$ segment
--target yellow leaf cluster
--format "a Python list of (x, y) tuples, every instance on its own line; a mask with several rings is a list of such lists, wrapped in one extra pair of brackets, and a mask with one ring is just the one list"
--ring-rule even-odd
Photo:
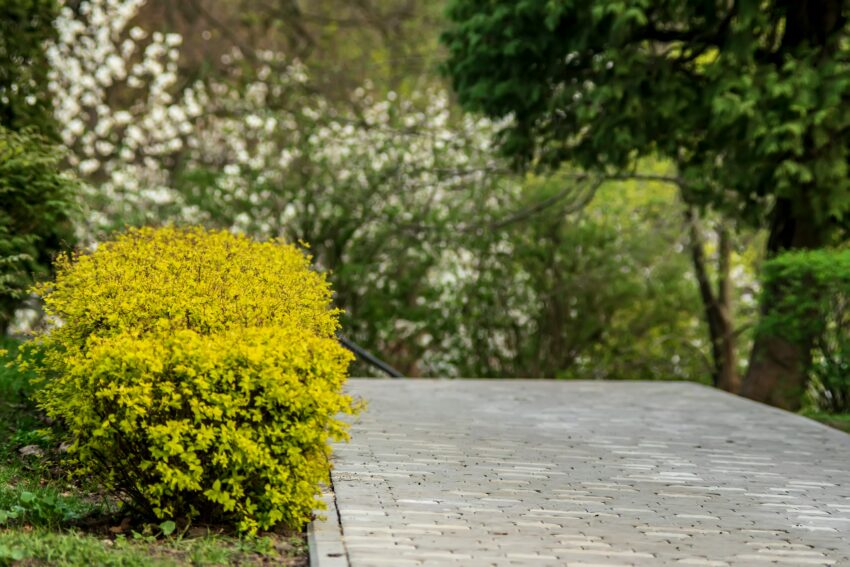
[(338, 326), (338, 311), (330, 308), (331, 290), (324, 276), (310, 269), (310, 259), (294, 246), (277, 241), (259, 242), (223, 231), (208, 231), (197, 227), (188, 229), (154, 228), (132, 229), (111, 241), (100, 244), (95, 252), (59, 257), (55, 265), (57, 276), (54, 281), (36, 287), (48, 313), (61, 317), (67, 326), (61, 332), (76, 344), (92, 334), (111, 335), (126, 331), (140, 333), (161, 330), (193, 329), (204, 335), (235, 327), (293, 326), (310, 331), (319, 336), (332, 337)]
[(49, 315), (58, 323), (33, 338), (27, 359), (44, 381), (37, 398), (45, 411), (65, 425), (73, 440), (71, 451), (77, 472), (93, 475), (128, 498), (141, 510), (160, 519), (199, 516), (208, 521), (230, 521), (249, 534), (281, 524), (293, 527), (303, 525), (317, 506), (318, 483), (327, 480), (328, 439), (346, 439), (346, 424), (336, 416), (357, 411), (357, 405), (341, 391), (352, 356), (335, 341), (339, 312), (331, 307), (331, 289), (323, 276), (310, 269), (310, 259), (293, 246), (280, 242), (257, 243), (243, 236), (201, 229), (133, 229), (89, 253), (58, 259), (55, 282), (37, 287)]

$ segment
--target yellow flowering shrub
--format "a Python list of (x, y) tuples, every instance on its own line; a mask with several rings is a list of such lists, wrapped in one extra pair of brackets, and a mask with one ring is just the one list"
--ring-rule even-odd
[(131, 501), (138, 510), (161, 519), (191, 517), (234, 523), (248, 533), (282, 524), (292, 527), (303, 525), (317, 506), (318, 483), (327, 480), (328, 439), (346, 439), (346, 425), (336, 417), (358, 409), (342, 388), (352, 356), (334, 338), (339, 312), (331, 307), (331, 291), (324, 277), (310, 269), (309, 259), (293, 246), (278, 242), (256, 243), (245, 237), (200, 229), (134, 229), (88, 253), (58, 260), (56, 281), (37, 288), (55, 325), (35, 337), (28, 347), (39, 355), (27, 357), (44, 382), (37, 399), (48, 415), (63, 423), (73, 440), (70, 451), (76, 472), (94, 476)]

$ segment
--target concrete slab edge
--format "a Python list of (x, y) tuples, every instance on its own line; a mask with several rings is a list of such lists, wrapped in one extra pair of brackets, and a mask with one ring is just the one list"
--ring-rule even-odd
[(332, 486), (323, 489), (321, 499), (326, 505), (326, 510), (316, 512), (316, 516), (324, 516), (325, 520), (315, 519), (308, 526), (307, 531), (310, 567), (351, 567), (343, 539), (339, 513), (337, 506), (334, 492)]

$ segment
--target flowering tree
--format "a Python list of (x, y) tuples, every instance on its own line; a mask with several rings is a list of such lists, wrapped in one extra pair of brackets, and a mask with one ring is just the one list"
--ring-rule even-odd
[(126, 29), (145, 0), (92, 0), (81, 2), (77, 12), (64, 5), (55, 23), (59, 38), (46, 49), (52, 69), (49, 82), (62, 142), (69, 150), (68, 163), (87, 184), (83, 196), (89, 212), (84, 232), (91, 238), (125, 223), (137, 224), (171, 217), (197, 219), (170, 184), (171, 170), (194, 127), (192, 121), (204, 112), (205, 91), (202, 85), (178, 87), (178, 62), (181, 37), (175, 34), (148, 33), (137, 27)]
[(203, 222), (264, 238), (278, 236), (310, 243), (320, 265), (331, 272), (339, 293), (338, 301), (348, 309), (348, 326), (358, 339), (387, 352), (409, 372), (425, 371), (413, 368), (430, 340), (426, 313), (439, 314), (439, 287), (448, 284), (446, 269), (457, 264), (459, 238), (450, 234), (489, 216), (501, 202), (492, 187), (504, 180), (487, 173), (499, 168), (490, 151), (490, 139), (496, 127), (487, 120), (452, 117), (446, 93), (432, 90), (406, 102), (392, 92), (380, 98), (367, 86), (353, 92), (348, 106), (339, 109), (311, 91), (305, 67), (274, 52), (255, 53), (250, 65), (237, 50), (227, 57), (225, 76), (187, 85), (181, 84), (177, 66), (181, 38), (129, 27), (143, 0), (90, 0), (76, 12), (65, 6), (56, 23), (60, 39), (47, 51), (53, 66), (51, 85), (63, 142), (70, 151), (69, 163), (86, 183), (85, 204), (90, 211), (84, 233), (93, 238), (118, 226), (148, 222)]

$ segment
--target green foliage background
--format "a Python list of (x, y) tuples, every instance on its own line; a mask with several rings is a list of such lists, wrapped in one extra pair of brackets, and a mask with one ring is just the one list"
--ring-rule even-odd
[(49, 274), (53, 256), (60, 251), (69, 249), (74, 243), (73, 214), (75, 206), (74, 195), (77, 184), (73, 178), (61, 172), (61, 153), (43, 137), (31, 131), (15, 132), (0, 126), (0, 201), (4, 205), (0, 209), (0, 333), (4, 333), (12, 319), (15, 309), (28, 294), (28, 289), (37, 278), (43, 278)]

